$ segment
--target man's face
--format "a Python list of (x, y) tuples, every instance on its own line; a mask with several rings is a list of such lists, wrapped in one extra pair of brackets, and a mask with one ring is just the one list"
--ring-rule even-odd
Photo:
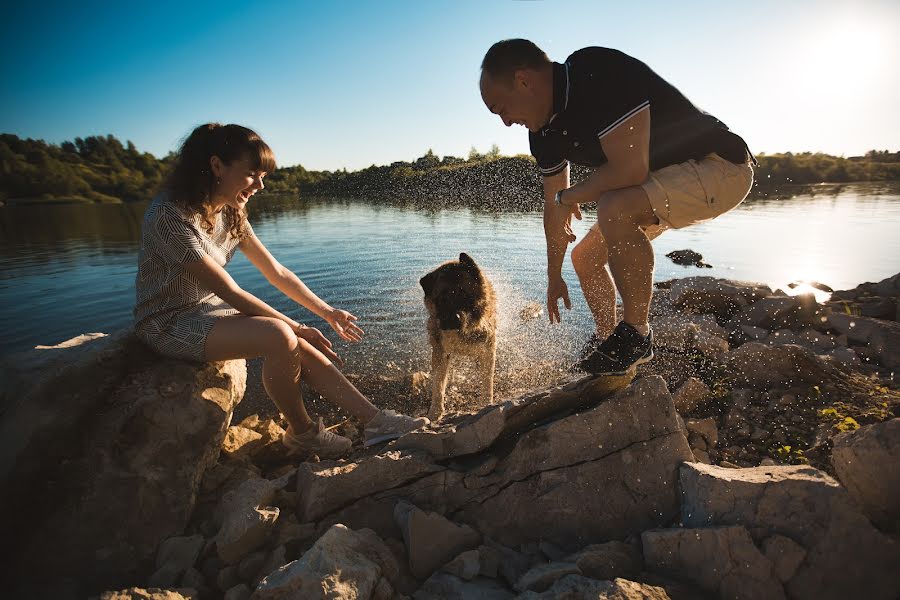
[(489, 110), (498, 115), (507, 127), (516, 124), (524, 126), (533, 132), (539, 131), (549, 119), (546, 108), (550, 103), (541, 98), (532, 72), (525, 70), (521, 70), (505, 81), (493, 78), (483, 71), (480, 82), (482, 99)]

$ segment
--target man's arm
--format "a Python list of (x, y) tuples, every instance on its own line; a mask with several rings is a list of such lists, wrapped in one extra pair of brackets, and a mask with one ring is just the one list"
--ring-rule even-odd
[(566, 231), (566, 226), (571, 220), (571, 208), (556, 206), (555, 201), (556, 192), (569, 187), (570, 177), (569, 169), (567, 165), (561, 172), (556, 175), (543, 178), (544, 207), (543, 214), (543, 222), (547, 247), (547, 272), (550, 279), (561, 276), (561, 269), (568, 243), (573, 240)]
[(567, 287), (561, 275), (562, 265), (568, 244), (576, 239), (571, 229), (571, 219), (574, 213), (576, 218), (581, 219), (579, 206), (560, 206), (556, 204), (555, 197), (558, 191), (567, 188), (569, 183), (569, 169), (567, 165), (560, 173), (543, 179), (544, 199), (543, 221), (547, 246), (547, 260), (548, 276), (547, 299), (548, 316), (551, 323), (561, 321), (558, 304), (558, 300), (562, 299), (567, 310), (571, 308)]
[(649, 106), (624, 121), (600, 140), (602, 147), (607, 158), (607, 163), (597, 167), (589, 177), (569, 189), (563, 194), (562, 203), (568, 206), (597, 201), (604, 192), (640, 185), (647, 179), (649, 172), (650, 110)]

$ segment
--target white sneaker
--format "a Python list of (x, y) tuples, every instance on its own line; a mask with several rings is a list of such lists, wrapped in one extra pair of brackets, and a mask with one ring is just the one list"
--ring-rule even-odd
[(429, 425), (431, 421), (424, 417), (411, 417), (392, 410), (381, 410), (366, 426), (364, 432), (364, 446), (368, 447), (386, 441), (396, 439), (410, 432)]
[(333, 459), (342, 457), (349, 453), (352, 447), (352, 440), (331, 432), (325, 428), (321, 416), (315, 426), (300, 434), (294, 434), (290, 426), (282, 438), (283, 445), (289, 449), (291, 454), (308, 455), (315, 454), (324, 459)]

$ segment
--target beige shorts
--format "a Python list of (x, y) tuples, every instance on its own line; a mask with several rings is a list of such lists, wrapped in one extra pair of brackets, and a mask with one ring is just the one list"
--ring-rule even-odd
[(735, 208), (745, 199), (753, 183), (753, 170), (750, 164), (735, 164), (713, 153), (698, 161), (692, 160), (653, 171), (642, 185), (649, 199), (651, 206), (659, 221), (659, 225), (643, 228), (651, 240), (667, 229), (676, 229), (710, 220)]

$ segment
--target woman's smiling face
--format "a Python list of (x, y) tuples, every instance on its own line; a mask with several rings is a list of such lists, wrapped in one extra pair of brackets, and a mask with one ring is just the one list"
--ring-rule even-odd
[(236, 209), (243, 209), (250, 197), (258, 191), (264, 189), (263, 179), (267, 173), (256, 169), (248, 157), (237, 159), (228, 164), (225, 163), (215, 156), (211, 160), (211, 165), (218, 180), (212, 201), (219, 206), (230, 206)]

